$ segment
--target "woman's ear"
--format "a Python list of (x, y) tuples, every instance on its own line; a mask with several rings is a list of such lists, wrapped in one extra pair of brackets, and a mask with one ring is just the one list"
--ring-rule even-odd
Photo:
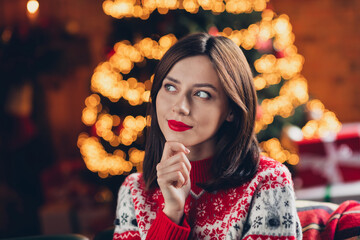
[(226, 118), (226, 121), (231, 122), (233, 121), (234, 117), (233, 111), (231, 110), (230, 110)]

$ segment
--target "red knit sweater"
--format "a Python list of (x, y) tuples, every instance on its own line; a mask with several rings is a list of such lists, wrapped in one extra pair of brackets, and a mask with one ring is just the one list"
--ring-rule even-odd
[(192, 168), (190, 173), (191, 183), (191, 190), (185, 204), (183, 224), (178, 225), (173, 222), (163, 213), (164, 201), (160, 189), (145, 192), (142, 174), (138, 173), (128, 176), (119, 191), (115, 225), (114, 239), (238, 239), (278, 239), (282, 240), (301, 239), (301, 227), (297, 214), (291, 176), (287, 168), (283, 165), (269, 158), (261, 157), (258, 171), (253, 179), (247, 183), (238, 187), (211, 193), (205, 191), (195, 184), (209, 180), (209, 171), (211, 159), (191, 162)]

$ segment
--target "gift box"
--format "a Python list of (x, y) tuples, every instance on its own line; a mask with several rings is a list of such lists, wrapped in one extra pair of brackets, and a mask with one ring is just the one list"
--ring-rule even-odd
[(335, 184), (360, 180), (360, 123), (355, 123), (351, 124), (343, 124), (341, 131), (333, 135), (329, 135), (323, 138), (313, 139), (305, 139), (296, 142), (300, 158), (300, 161), (296, 169), (295, 181), (299, 187), (303, 188), (321, 185)]

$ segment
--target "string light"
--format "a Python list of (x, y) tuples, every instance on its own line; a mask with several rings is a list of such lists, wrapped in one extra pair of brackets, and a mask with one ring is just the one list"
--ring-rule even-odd
[(313, 119), (307, 122), (303, 128), (302, 127), (302, 132), (305, 139), (318, 138), (322, 138), (334, 133), (339, 132), (341, 128), (341, 124), (334, 113), (326, 109), (320, 100), (315, 99), (310, 101), (306, 104), (306, 108), (310, 115)]
[(149, 102), (150, 98), (151, 80), (146, 81), (143, 83), (134, 78), (130, 78), (127, 80), (123, 80), (123, 74), (129, 74), (134, 67), (134, 63), (138, 63), (143, 62), (145, 58), (159, 60), (162, 56), (177, 40), (173, 34), (169, 34), (160, 38), (158, 42), (155, 41), (149, 38), (145, 38), (133, 46), (131, 45), (129, 41), (122, 41), (115, 44), (114, 49), (115, 53), (107, 62), (101, 63), (97, 66), (91, 80), (91, 88), (93, 92), (97, 92), (104, 96), (109, 98), (113, 102), (117, 102), (122, 97), (128, 101), (131, 106), (141, 105), (144, 102)]
[(260, 142), (260, 146), (263, 151), (261, 154), (267, 156), (268, 156), (282, 163), (287, 162), (292, 165), (294, 165), (298, 164), (299, 160), (299, 156), (295, 153), (293, 153), (283, 148), (280, 142), (277, 138), (273, 138), (266, 141)]
[(88, 169), (94, 172), (98, 172), (98, 175), (103, 178), (106, 178), (109, 174), (114, 175), (118, 175), (132, 171), (133, 166), (132, 162), (125, 160), (125, 153), (121, 153), (119, 149), (113, 154), (108, 154), (105, 150), (102, 145), (97, 138), (93, 137), (89, 137), (86, 133), (80, 133), (78, 140), (78, 146), (83, 157), (86, 165)]
[[(266, 129), (274, 120), (275, 115), (286, 118), (294, 114), (295, 108), (305, 103), (309, 113), (317, 115), (303, 127), (302, 131), (304, 138), (322, 137), (330, 131), (336, 132), (340, 130), (341, 125), (334, 113), (325, 109), (322, 103), (318, 100), (309, 101), (307, 81), (300, 73), (304, 62), (304, 57), (297, 53), (297, 48), (293, 45), (295, 38), (287, 15), (276, 16), (272, 10), (265, 9), (267, 0), (228, 0), (224, 2), (220, 0), (186, 0), (182, 1), (148, 0), (141, 1), (127, 0), (106, 0), (103, 4), (104, 13), (117, 18), (132, 17), (147, 19), (156, 8), (160, 14), (166, 14), (169, 10), (182, 9), (195, 14), (200, 8), (216, 13), (227, 12), (236, 14), (254, 11), (262, 11), (262, 20), (255, 24), (251, 24), (247, 29), (235, 30), (228, 27), (217, 34), (227, 37), (243, 48), (249, 50), (253, 48), (261, 49), (264, 43), (269, 44), (278, 52), (282, 52), (283, 56), (279, 57), (271, 54), (265, 54), (254, 62), (255, 68), (259, 74), (254, 78), (254, 86), (258, 91), (279, 83), (284, 79), (284, 83), (280, 89), (279, 96), (272, 99), (266, 99), (261, 103), (262, 117), (256, 121), (255, 128), (256, 133)], [(102, 107), (99, 94), (113, 102), (117, 102), (123, 97), (131, 106), (137, 106), (150, 101), (150, 93), (153, 77), (143, 82), (139, 82), (135, 77), (124, 79), (122, 74), (129, 74), (136, 63), (145, 63), (146, 59), (160, 60), (163, 55), (177, 40), (173, 34), (168, 34), (155, 41), (149, 38), (145, 38), (133, 45), (128, 41), (121, 41), (114, 45), (114, 54), (105, 62), (99, 64), (95, 69), (91, 81), (91, 90), (95, 93), (86, 98), (85, 107), (82, 113), (82, 121), (88, 126), (95, 126), (97, 137), (91, 137), (85, 133), (80, 134), (78, 140), (78, 146), (87, 166), (91, 171), (98, 172), (100, 177), (128, 173), (135, 167), (138, 171), (142, 171), (142, 162), (144, 158), (145, 152), (132, 147), (128, 152), (128, 162), (125, 151), (117, 150), (112, 154), (106, 152), (99, 140), (100, 137), (114, 147), (121, 145), (129, 146), (142, 136), (144, 128), (150, 125), (150, 116), (128, 116), (123, 119), (116, 115), (110, 115)], [(274, 138), (260, 143), (263, 153), (279, 161), (295, 165), (299, 162), (299, 156), (293, 151), (287, 150), (283, 147), (278, 139)], [(114, 131), (120, 127), (119, 132)]]
[(269, 0), (194, 0), (185, 0), (181, 1), (175, 0), (147, 0), (143, 1), (125, 0), (107, 0), (103, 2), (103, 9), (106, 14), (119, 19), (126, 17), (131, 17), (140, 18), (144, 20), (148, 19), (152, 12), (157, 9), (160, 14), (167, 14), (169, 10), (183, 9), (189, 13), (196, 14), (200, 7), (205, 10), (212, 11), (215, 15), (225, 11), (229, 13), (237, 14), (244, 13), (250, 13), (253, 11), (262, 11), (266, 8), (266, 4)]

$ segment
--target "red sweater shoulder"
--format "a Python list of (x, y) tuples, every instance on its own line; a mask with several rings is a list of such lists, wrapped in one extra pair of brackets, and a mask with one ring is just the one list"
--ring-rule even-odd
[(277, 186), (283, 186), (288, 185), (292, 187), (293, 187), (292, 177), (290, 172), (288, 168), (283, 164), (271, 158), (265, 156), (261, 156), (260, 159), (259, 164), (258, 171), (253, 179), (254, 181), (255, 179), (257, 183), (262, 185), (261, 189), (266, 188), (266, 189), (271, 188), (273, 188)]

